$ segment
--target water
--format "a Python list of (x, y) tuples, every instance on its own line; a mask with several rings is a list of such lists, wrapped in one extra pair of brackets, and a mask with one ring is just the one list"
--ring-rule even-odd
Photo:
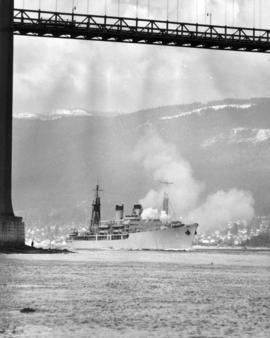
[[(159, 337), (257, 337), (270, 337), (270, 252), (214, 251), (196, 251), (187, 253), (175, 252), (116, 252), (88, 251), (72, 254), (32, 255), (0, 255), (0, 337)], [(20, 309), (30, 307), (35, 309), (35, 313), (21, 313)]]

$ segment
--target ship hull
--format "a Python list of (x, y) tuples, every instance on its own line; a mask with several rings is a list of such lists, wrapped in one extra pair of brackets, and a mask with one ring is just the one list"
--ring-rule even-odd
[(108, 249), (121, 250), (187, 250), (191, 249), (196, 230), (198, 226), (197, 224), (192, 224), (190, 225), (185, 225), (181, 227), (177, 228), (168, 228), (161, 230), (146, 231), (134, 233), (129, 234), (128, 238), (124, 239), (114, 240), (101, 240), (73, 239), (71, 242), (71, 247), (75, 250), (104, 250)]

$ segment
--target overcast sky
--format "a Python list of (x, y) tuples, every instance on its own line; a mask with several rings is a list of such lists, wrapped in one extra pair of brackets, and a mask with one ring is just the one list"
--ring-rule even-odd
[[(117, 43), (26, 37), (16, 36), (15, 40), (14, 81), (14, 112), (49, 113), (59, 109), (79, 108), (94, 111), (119, 112), (124, 113), (152, 107), (228, 98), (244, 98), (269, 96), (270, 80), (270, 55), (265, 54), (212, 51), (184, 48), (165, 47)], [(257, 27), (270, 28), (269, 16), (270, 10), (270, 1), (268, 0), (255, 0), (255, 15), (253, 16), (253, 0), (235, 0), (233, 16), (233, 0), (227, 0), (227, 24), (253, 26), (253, 21)], [(213, 23), (224, 24), (226, 0), (209, 0), (206, 9), (204, 0), (179, 0), (179, 8), (178, 19), (185, 21), (198, 21), (203, 23), (210, 18), (204, 17), (207, 11), (213, 14)], [(150, 10), (148, 11), (148, 0), (139, 0), (138, 17), (166, 18), (166, 0), (150, 0)], [(136, 16), (136, 0), (122, 0), (120, 15)], [(90, 0), (89, 13), (104, 14), (105, 0)], [(107, 15), (116, 15), (118, 10), (116, 0), (107, 0)], [(169, 0), (169, 19), (175, 20), (177, 16), (176, 9), (177, 0)], [(58, 10), (71, 10), (73, 0), (58, 0)], [(41, 0), (41, 9), (55, 10), (55, 0)], [(87, 0), (74, 0), (77, 12), (86, 12)], [(39, 8), (39, 0), (24, 0), (24, 7), (31, 8)], [(22, 7), (22, 0), (15, 0), (15, 7)], [(261, 1), (262, 5), (261, 17), (259, 4)]]

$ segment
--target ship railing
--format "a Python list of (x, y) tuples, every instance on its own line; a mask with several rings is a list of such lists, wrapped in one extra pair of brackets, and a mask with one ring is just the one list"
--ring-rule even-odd
[(82, 240), (93, 241), (110, 240), (119, 240), (126, 239), (130, 236), (129, 235), (128, 233), (122, 233), (120, 234), (103, 234), (83, 235), (71, 238), (71, 240)]
[(112, 234), (111, 236), (111, 240), (121, 240), (129, 238), (129, 234), (125, 233), (127, 234)]

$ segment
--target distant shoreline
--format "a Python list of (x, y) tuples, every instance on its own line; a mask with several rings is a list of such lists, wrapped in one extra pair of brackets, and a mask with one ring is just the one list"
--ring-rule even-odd
[(73, 252), (66, 249), (49, 249), (37, 248), (29, 246), (23, 246), (25, 247), (13, 248), (7, 248), (9, 247), (0, 248), (0, 254), (16, 254), (20, 253), (25, 254), (64, 254), (73, 253)]
[[(216, 251), (217, 252), (237, 252), (241, 253), (248, 252), (270, 252), (270, 247), (233, 247), (201, 246), (196, 246), (196, 245), (191, 248), (192, 249), (185, 252), (208, 252), (206, 251), (212, 252)], [(58, 248), (51, 249), (39, 248), (26, 246), (19, 248), (0, 248), (0, 254), (64, 254), (75, 253), (67, 249), (56, 249)], [(142, 251), (158, 251), (163, 252), (163, 250), (139, 250)], [(164, 252), (172, 251), (176, 252), (179, 250), (164, 250)], [(126, 251), (124, 250), (111, 250), (114, 251)], [(108, 251), (106, 250), (100, 250), (103, 251)], [(88, 250), (91, 251), (93, 250)]]
[(200, 251), (205, 251), (209, 250), (214, 251), (214, 250), (219, 251), (223, 251), (221, 250), (228, 251), (239, 251), (243, 252), (254, 251), (270, 251), (270, 247), (252, 247), (248, 246), (244, 247), (228, 246), (221, 247), (215, 246), (199, 246), (194, 245), (192, 248), (192, 250)]

